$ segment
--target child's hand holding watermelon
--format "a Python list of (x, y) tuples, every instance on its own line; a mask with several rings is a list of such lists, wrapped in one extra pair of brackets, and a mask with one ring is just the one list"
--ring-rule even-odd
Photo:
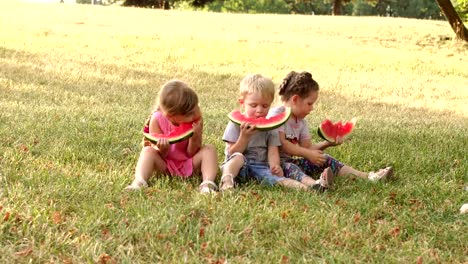
[[(296, 177), (300, 182), (312, 186), (307, 183), (314, 183), (309, 176), (316, 177), (321, 173), (330, 176), (327, 171), (331, 168), (332, 174), (332, 178), (338, 176), (355, 176), (373, 181), (377, 181), (390, 177), (393, 171), (392, 167), (387, 167), (376, 172), (363, 172), (346, 165), (329, 155), (323, 153), (322, 151), (331, 146), (341, 145), (354, 128), (356, 120), (354, 119), (348, 122), (340, 122), (334, 123), (329, 120), (325, 120), (320, 126), (318, 130), (319, 135), (326, 140), (325, 141), (314, 143), (307, 123), (306, 118), (312, 111), (319, 96), (319, 84), (312, 78), (312, 74), (308, 72), (299, 72), (291, 71), (283, 80), (279, 87), (279, 92), (283, 106), (272, 109), (270, 114), (273, 115), (281, 111), (281, 107), (287, 107), (291, 108), (291, 117), (278, 130), (281, 143), (280, 153), (282, 160), (285, 164), (289, 163), (297, 166), (304, 172), (306, 176)], [(324, 157), (325, 161), (323, 163), (321, 157)]]

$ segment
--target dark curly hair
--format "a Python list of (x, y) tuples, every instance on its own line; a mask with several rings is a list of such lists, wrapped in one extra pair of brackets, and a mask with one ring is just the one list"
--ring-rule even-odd
[(319, 87), (318, 83), (312, 78), (312, 74), (308, 72), (304, 71), (299, 73), (291, 70), (283, 80), (279, 87), (279, 93), (282, 101), (288, 101), (293, 95), (297, 95), (302, 98), (306, 98), (310, 93), (312, 91), (318, 91)]

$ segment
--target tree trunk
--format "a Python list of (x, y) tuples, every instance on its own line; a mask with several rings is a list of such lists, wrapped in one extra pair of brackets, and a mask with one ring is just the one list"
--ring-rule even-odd
[(465, 41), (468, 42), (468, 31), (460, 17), (454, 8), (450, 0), (436, 0), (436, 1), (444, 14), (455, 33), (457, 38)]
[(334, 0), (333, 3), (333, 7), (332, 14), (335, 15), (341, 15), (341, 11), (342, 1), (344, 0)]

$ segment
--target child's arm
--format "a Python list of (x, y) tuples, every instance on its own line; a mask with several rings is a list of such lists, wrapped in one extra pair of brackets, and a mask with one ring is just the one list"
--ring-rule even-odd
[(336, 140), (336, 142), (332, 142), (324, 141), (311, 145), (310, 148), (313, 149), (324, 150), (329, 147), (336, 146), (343, 144), (344, 140), (342, 137), (337, 137)]
[[(167, 140), (159, 140), (157, 144), (156, 145), (152, 144), (152, 146), (156, 148), (159, 152), (160, 154), (163, 158), (167, 156), (169, 148), (169, 144)], [(162, 131), (159, 125), (158, 119), (157, 118), (153, 116), (150, 121), (149, 128), (149, 132), (152, 133), (158, 133), (158, 134), (162, 133)]]
[(278, 176), (283, 177), (284, 177), (284, 174), (280, 164), (279, 150), (277, 146), (268, 146), (268, 162), (272, 173)]
[(279, 137), (281, 144), (282, 150), (284, 151), (291, 156), (296, 156), (303, 157), (306, 155), (307, 149), (309, 149), (311, 145), (310, 140), (304, 140), (302, 141), (298, 144), (294, 144), (288, 140), (287, 140), (284, 132), (279, 132)]
[(204, 119), (199, 118), (201, 119), (193, 124), (194, 131), (193, 135), (189, 139), (188, 147), (187, 148), (187, 152), (190, 157), (192, 157), (200, 150), (202, 143), (203, 120)]
[(333, 144), (327, 141), (321, 141), (323, 142), (319, 142), (315, 144), (310, 144), (310, 149), (319, 150), (324, 150), (329, 147), (334, 145), (331, 145)]
[(255, 126), (253, 126), (247, 123), (242, 123), (240, 126), (240, 132), (239, 137), (236, 142), (231, 143), (229, 142), (227, 143), (229, 147), (228, 151), (230, 156), (231, 154), (238, 152), (243, 153), (247, 147), (250, 139), (252, 135), (256, 133)]
[(287, 140), (285, 136), (284, 132), (279, 132), (279, 136), (283, 151), (284, 151), (291, 156), (297, 156), (302, 157), (317, 165), (322, 165), (326, 161), (326, 157), (320, 149), (314, 149), (312, 144), (311, 144), (310, 140), (301, 140), (298, 144), (294, 144)]

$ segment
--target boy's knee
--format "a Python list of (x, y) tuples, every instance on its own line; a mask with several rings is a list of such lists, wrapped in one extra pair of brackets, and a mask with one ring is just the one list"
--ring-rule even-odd
[(232, 154), (230, 159), (233, 160), (240, 160), (244, 161), (246, 160), (245, 156), (241, 153), (240, 152), (236, 152)]

